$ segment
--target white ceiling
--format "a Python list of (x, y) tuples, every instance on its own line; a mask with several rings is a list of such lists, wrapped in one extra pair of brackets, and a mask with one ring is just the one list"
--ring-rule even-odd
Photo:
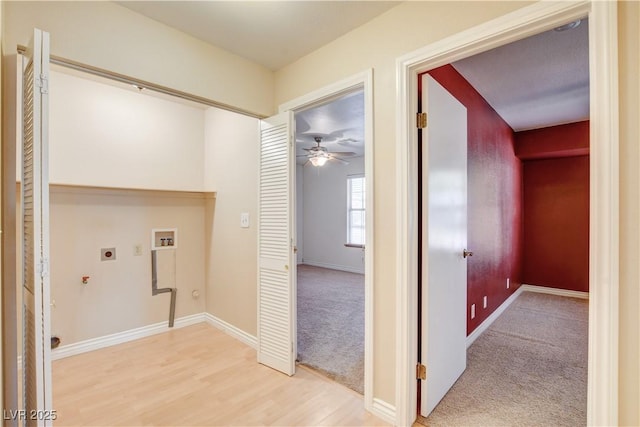
[[(274, 70), (281, 68), (368, 21), (399, 3), (391, 1), (343, 1), (119, 1), (121, 5)], [(550, 31), (456, 62), (452, 64), (476, 89), (515, 131), (531, 129), (584, 120), (589, 118), (588, 24), (585, 19), (577, 28), (561, 32)], [(360, 155), (363, 151), (362, 93), (298, 113), (298, 150), (314, 144), (313, 135), (324, 136), (323, 144), (331, 151), (353, 151)]]
[(589, 119), (589, 72), (588, 21), (584, 19), (577, 28), (561, 31), (551, 30), (462, 60), (452, 64), (514, 130), (519, 131), (539, 128), (585, 120)]
[(307, 161), (305, 148), (310, 148), (316, 145), (315, 137), (322, 138), (321, 146), (325, 147), (330, 152), (349, 152), (354, 154), (347, 156), (339, 156), (346, 161), (351, 157), (364, 156), (364, 90), (358, 90), (325, 104), (302, 111), (295, 114), (296, 130), (296, 150), (297, 160), (300, 165)]
[(261, 64), (272, 70), (278, 70), (368, 21), (400, 3), (396, 1), (237, 1), (117, 1), (118, 4), (257, 63)]

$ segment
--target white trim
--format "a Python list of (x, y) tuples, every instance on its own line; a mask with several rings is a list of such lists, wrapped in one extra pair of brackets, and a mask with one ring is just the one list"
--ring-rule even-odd
[(393, 425), (396, 419), (396, 406), (392, 405), (387, 402), (374, 397), (370, 411), (371, 413), (384, 421), (389, 423)]
[(467, 336), (466, 341), (466, 345), (468, 349), (482, 333), (488, 329), (491, 325), (515, 300), (523, 291), (523, 287), (522, 286), (518, 289), (511, 295), (480, 324), (472, 333)]
[(589, 299), (589, 293), (581, 291), (570, 290), (555, 288), (542, 286), (526, 284), (522, 284), (518, 290), (519, 291), (524, 291), (554, 295), (574, 298), (585, 299)]
[(619, 304), (619, 121), (617, 33), (617, 2), (607, 2), (593, 1), (589, 17), (590, 75), (590, 230), (589, 272), (590, 282), (588, 372), (587, 403), (587, 425), (618, 425), (618, 402)]
[(220, 330), (242, 342), (251, 347), (257, 350), (257, 337), (250, 334), (238, 328), (215, 316), (209, 313), (203, 313), (204, 317), (204, 321), (208, 324)]
[[(210, 325), (232, 337), (255, 349), (257, 346), (257, 338), (217, 317), (209, 313), (203, 312), (179, 318), (175, 320), (173, 328), (169, 328), (166, 321), (161, 322), (125, 331), (82, 341), (68, 345), (64, 345), (52, 350), (52, 360), (56, 360), (92, 351), (120, 344), (192, 325), (205, 322)], [(21, 357), (18, 357), (19, 366), (21, 366)]]
[(204, 312), (192, 315), (186, 316), (175, 320), (173, 328), (169, 328), (166, 321), (161, 322), (125, 331), (61, 346), (51, 351), (52, 360), (56, 360), (112, 346), (165, 332), (203, 322), (205, 321)]
[(309, 260), (305, 258), (303, 262), (298, 264), (308, 265), (318, 267), (342, 271), (360, 274), (365, 274), (364, 268), (360, 269), (347, 266), (338, 265), (334, 264), (326, 263)]
[(422, 72), (552, 28), (585, 15), (589, 16), (590, 97), (591, 101), (590, 124), (590, 276), (588, 402), (587, 421), (588, 425), (618, 425), (618, 343), (619, 233), (617, 220), (619, 212), (618, 151), (617, 16), (617, 2), (584, 1), (568, 2), (539, 2), (434, 43), (397, 59), (397, 144), (397, 200), (397, 228), (396, 357), (396, 425), (412, 425), (417, 412), (415, 370), (417, 359), (417, 308), (414, 303), (417, 298), (417, 244), (416, 239), (417, 193), (417, 140), (414, 123), (417, 104), (417, 76)]
[[(319, 104), (323, 104), (347, 94), (364, 85), (366, 92), (367, 92), (367, 79), (372, 84), (372, 76), (373, 70), (370, 69), (364, 72), (359, 73), (323, 87), (284, 103), (279, 106), (279, 112), (290, 110), (301, 111)], [(365, 95), (365, 111), (366, 109), (366, 99), (367, 93)], [(365, 123), (365, 134), (367, 132)]]
[(366, 193), (366, 234), (365, 263), (365, 346), (364, 379), (364, 408), (372, 413), (374, 404), (373, 391), (374, 362), (373, 357), (374, 350), (373, 345), (374, 318), (373, 314), (374, 302), (373, 292), (374, 274), (374, 192), (375, 185), (374, 178), (374, 163), (373, 90), (373, 70), (370, 69), (319, 89), (280, 105), (279, 111), (294, 110), (299, 111), (329, 101), (352, 91), (360, 87), (364, 88), (365, 144), (365, 175), (367, 180)]

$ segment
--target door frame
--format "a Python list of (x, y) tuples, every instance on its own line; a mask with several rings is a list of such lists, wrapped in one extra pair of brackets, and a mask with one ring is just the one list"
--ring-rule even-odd
[[(339, 97), (358, 89), (364, 89), (364, 127), (366, 192), (365, 257), (365, 334), (364, 391), (364, 406), (367, 411), (374, 412), (373, 385), (373, 304), (374, 262), (373, 257), (374, 249), (374, 181), (373, 136), (373, 68), (362, 72), (326, 86), (279, 105), (279, 113), (290, 110), (295, 111), (326, 103)], [(295, 223), (293, 227), (294, 233), (296, 229)]]
[(585, 16), (589, 18), (590, 110), (590, 253), (589, 268), (590, 284), (587, 419), (587, 425), (618, 425), (618, 420), (619, 254), (619, 141), (617, 19), (617, 2), (579, 1), (575, 2), (539, 2), (431, 44), (397, 59), (397, 184), (397, 225), (396, 354), (396, 425), (412, 425), (417, 413), (417, 382), (414, 377), (417, 360), (417, 244), (417, 133), (415, 127), (415, 115), (417, 111), (417, 74), (547, 30)]

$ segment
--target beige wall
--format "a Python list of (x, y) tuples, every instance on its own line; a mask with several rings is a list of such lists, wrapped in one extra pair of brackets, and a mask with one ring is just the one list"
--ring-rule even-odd
[(5, 54), (14, 53), (17, 44), (27, 45), (34, 26), (52, 34), (51, 51), (54, 55), (201, 96), (264, 116), (272, 113), (273, 97), (272, 91), (273, 75), (270, 70), (138, 14), (114, 3), (102, 1), (34, 2), (11, 1), (5, 2), (4, 31)]
[[(169, 274), (159, 274), (159, 287), (177, 287), (176, 318), (201, 313), (205, 310), (204, 285), (204, 253), (205, 239), (202, 232), (205, 222), (205, 197), (200, 193), (187, 193), (117, 190), (75, 187), (52, 186), (50, 194), (50, 237), (51, 299), (56, 303), (51, 309), (52, 326), (51, 333), (60, 337), (63, 346), (168, 320), (170, 294), (151, 295), (151, 229), (156, 228), (178, 228), (178, 246), (174, 253), (163, 253), (158, 270)], [(116, 247), (116, 261), (100, 261), (100, 249)], [(134, 247), (142, 244), (142, 256), (134, 255)], [(192, 290), (198, 290), (201, 296), (197, 299), (192, 298)], [(90, 276), (88, 285), (82, 284), (82, 276)]]
[(49, 119), (49, 177), (50, 183), (108, 187), (192, 191), (202, 191), (204, 179), (204, 126), (205, 106), (193, 105), (160, 98), (147, 91), (140, 92), (128, 85), (114, 86), (114, 82), (95, 81), (86, 75), (73, 75), (63, 71), (52, 71), (50, 76)]
[(620, 341), (619, 366), (620, 370), (619, 405), (619, 425), (634, 426), (640, 425), (640, 264), (640, 252), (638, 244), (640, 240), (640, 120), (640, 87), (638, 77), (640, 73), (640, 3), (635, 1), (619, 2), (619, 35), (620, 131), (620, 265)]
[(395, 342), (396, 248), (395, 210), (396, 160), (395, 121), (396, 109), (395, 72), (396, 58), (435, 41), (522, 7), (524, 3), (514, 2), (407, 2), (400, 5), (276, 73), (275, 106), (334, 82), (370, 68), (374, 69), (374, 148), (375, 170), (374, 178), (375, 192), (374, 317), (374, 396), (390, 403), (395, 402), (395, 346), (389, 344)]
[[(205, 190), (216, 192), (216, 199), (209, 201), (205, 233), (207, 237), (206, 267), (207, 289), (207, 312), (255, 337), (257, 330), (257, 239), (259, 144), (259, 120), (216, 109), (210, 109), (206, 111), (205, 148)], [(250, 228), (240, 228), (240, 215), (243, 211), (250, 214)]]

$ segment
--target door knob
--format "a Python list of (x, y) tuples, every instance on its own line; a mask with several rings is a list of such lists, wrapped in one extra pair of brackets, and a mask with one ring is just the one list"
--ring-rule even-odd
[(468, 249), (464, 249), (463, 252), (463, 258), (465, 258), (473, 256), (473, 252), (471, 251), (466, 250)]

